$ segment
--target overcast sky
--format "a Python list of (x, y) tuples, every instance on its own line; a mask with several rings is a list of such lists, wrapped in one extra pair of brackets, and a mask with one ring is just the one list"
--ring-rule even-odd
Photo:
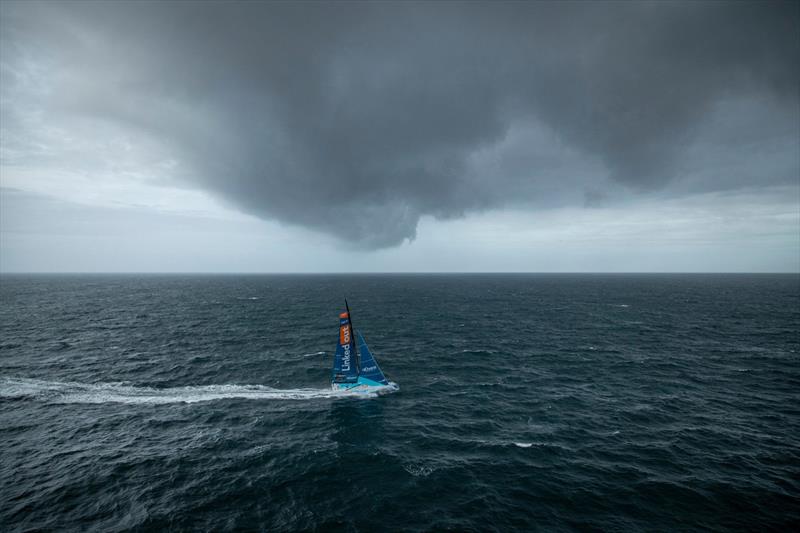
[(14, 2), (0, 1), (0, 271), (299, 272), (398, 271), (800, 271), (800, 2), (351, 3), (165, 2)]

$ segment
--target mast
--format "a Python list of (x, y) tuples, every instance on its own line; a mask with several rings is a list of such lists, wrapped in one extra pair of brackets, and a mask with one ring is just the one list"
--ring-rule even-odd
[(357, 344), (355, 340), (356, 334), (352, 317), (346, 298), (345, 299), (345, 303), (351, 330), (350, 341), (353, 347), (354, 353), (356, 357), (356, 367), (358, 371), (357, 373), (360, 374), (360, 356), (358, 352)]

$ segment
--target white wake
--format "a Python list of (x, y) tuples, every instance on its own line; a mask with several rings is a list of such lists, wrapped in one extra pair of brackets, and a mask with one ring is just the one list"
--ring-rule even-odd
[(140, 387), (122, 383), (105, 383), (89, 384), (70, 382), (57, 382), (23, 378), (0, 378), (0, 399), (28, 398), (55, 403), (85, 403), (90, 404), (111, 403), (144, 404), (196, 403), (226, 399), (269, 400), (307, 400), (344, 397), (373, 398), (392, 390), (388, 388), (368, 393), (359, 393), (326, 389), (299, 388), (295, 389), (277, 389), (261, 385), (235, 385), (231, 384), (219, 385), (191, 386), (159, 389), (148, 387)]

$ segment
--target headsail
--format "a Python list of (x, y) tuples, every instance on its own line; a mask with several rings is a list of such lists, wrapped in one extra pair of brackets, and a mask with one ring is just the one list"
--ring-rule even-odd
[(340, 324), (338, 341), (334, 359), (332, 378), (332, 383), (355, 383), (358, 379), (358, 365), (355, 347), (355, 343), (352, 334), (352, 329), (348, 312), (340, 313)]
[(357, 332), (358, 344), (358, 350), (360, 353), (360, 377), (373, 381), (379, 384), (385, 385), (389, 383), (384, 375), (370, 351), (363, 337), (360, 332)]

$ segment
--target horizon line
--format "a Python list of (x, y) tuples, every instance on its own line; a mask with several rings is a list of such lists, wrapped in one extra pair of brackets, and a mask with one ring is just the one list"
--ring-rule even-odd
[(328, 272), (322, 271), (300, 272), (278, 271), (271, 272), (267, 271), (0, 271), (0, 276), (9, 275), (295, 275), (299, 276), (306, 275), (455, 275), (601, 275), (624, 275), (675, 274), (698, 275), (702, 274), (717, 275), (800, 275), (800, 271), (668, 271), (663, 271), (354, 271), (344, 272), (338, 271)]

